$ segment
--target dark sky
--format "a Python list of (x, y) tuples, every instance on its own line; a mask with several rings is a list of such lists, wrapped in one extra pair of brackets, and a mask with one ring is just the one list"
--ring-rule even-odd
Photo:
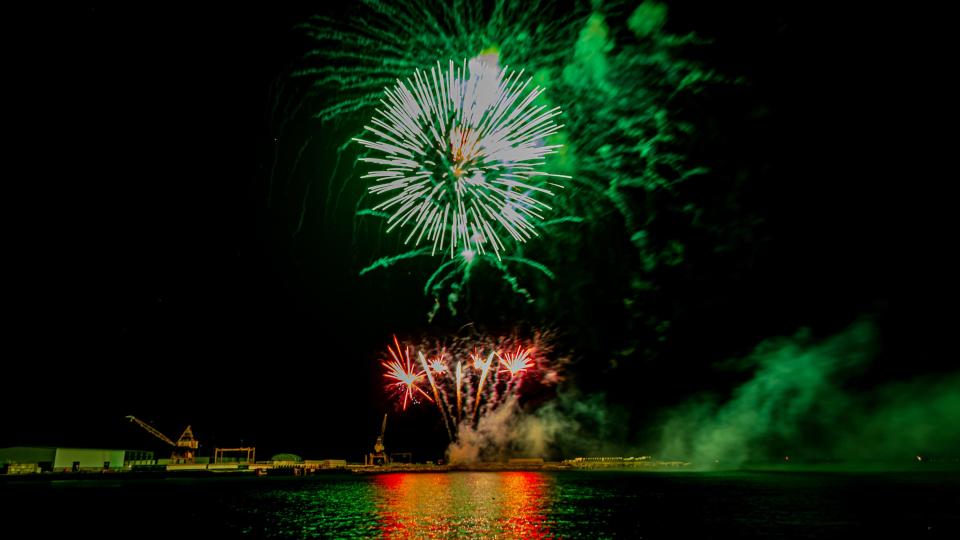
[[(429, 302), (416, 287), (423, 275), (383, 282), (377, 275), (362, 278), (350, 226), (331, 224), (318, 212), (308, 213), (302, 233), (290, 234), (297, 217), (292, 194), (268, 207), (266, 185), (278, 140), (270, 93), (305, 49), (292, 27), (320, 8), (260, 6), (227, 10), (90, 7), (42, 27), (56, 46), (26, 53), (30, 76), (23, 87), (25, 107), (10, 111), (20, 129), (15, 158), (24, 164), (6, 178), (24, 197), (13, 200), (7, 300), (14, 346), (5, 363), (1, 446), (19, 444), (150, 446), (149, 439), (122, 421), (133, 413), (173, 436), (189, 422), (207, 447), (253, 442), (264, 452), (284, 451), (356, 459), (370, 446), (386, 405), (375, 360), (393, 331), (409, 335), (422, 331)], [(945, 368), (924, 336), (939, 327), (920, 305), (937, 286), (916, 281), (912, 292), (895, 298), (892, 283), (898, 266), (923, 254), (900, 236), (915, 218), (891, 186), (907, 190), (930, 170), (922, 160), (902, 174), (914, 132), (901, 123), (917, 63), (902, 61), (908, 47), (881, 14), (795, 4), (765, 8), (680, 4), (672, 8), (672, 26), (715, 39), (704, 56), (712, 65), (748, 77), (751, 87), (713, 97), (706, 151), (722, 175), (748, 163), (756, 174), (736, 196), (746, 209), (764, 217), (762, 249), (741, 260), (738, 272), (704, 262), (683, 289), (681, 321), (662, 365), (642, 368), (653, 377), (673, 372), (691, 357), (701, 365), (746, 352), (761, 339), (809, 326), (826, 336), (865, 314), (881, 323), (885, 356), (916, 352), (908, 369), (891, 359), (882, 376)], [(624, 398), (625, 406), (639, 409), (679, 401), (690, 387), (665, 383), (647, 404)], [(414, 414), (391, 421), (402, 441), (429, 420)], [(618, 385), (601, 375), (583, 382), (592, 391)], [(584, 367), (591, 365), (590, 346), (573, 341)], [(760, 123), (745, 119), (758, 106), (767, 112)], [(313, 133), (319, 153), (326, 152), (323, 134)], [(599, 319), (600, 329), (617, 324)]]

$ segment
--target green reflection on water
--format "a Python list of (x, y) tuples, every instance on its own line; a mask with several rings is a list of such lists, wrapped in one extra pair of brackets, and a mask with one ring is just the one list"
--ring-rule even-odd
[(260, 521), (259, 526), (247, 528), (244, 532), (264, 533), (268, 536), (277, 537), (312, 538), (366, 538), (379, 535), (380, 528), (374, 486), (362, 478), (337, 479), (327, 482), (312, 482), (294, 490), (287, 486), (258, 493), (256, 506), (245, 510), (254, 514), (255, 521)]
[(289, 486), (257, 492), (255, 506), (242, 508), (251, 522), (243, 527), (243, 533), (273, 537), (318, 538), (326, 537), (349, 538), (386, 537), (488, 537), (539, 538), (551, 536), (546, 518), (553, 498), (555, 479), (551, 476), (533, 472), (488, 473), (480, 472), (443, 474), (386, 474), (369, 477), (351, 477), (315, 481), (292, 490)]

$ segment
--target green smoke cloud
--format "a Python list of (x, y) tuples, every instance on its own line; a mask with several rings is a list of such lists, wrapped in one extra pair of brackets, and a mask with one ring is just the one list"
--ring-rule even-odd
[(870, 387), (854, 379), (866, 371), (876, 353), (877, 333), (872, 323), (860, 321), (831, 338), (816, 342), (806, 330), (790, 338), (770, 339), (760, 344), (751, 355), (735, 364), (752, 370), (753, 376), (724, 399), (714, 395), (697, 398), (670, 412), (663, 423), (660, 456), (686, 459), (702, 466), (738, 467), (747, 462), (767, 462), (793, 455), (794, 461), (863, 463), (887, 460), (904, 463), (923, 455), (955, 459), (960, 442), (960, 373), (932, 379), (924, 378)]

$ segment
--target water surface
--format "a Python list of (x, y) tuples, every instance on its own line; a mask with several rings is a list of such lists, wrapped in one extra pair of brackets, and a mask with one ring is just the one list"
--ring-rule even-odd
[(960, 476), (956, 473), (861, 474), (819, 473), (666, 473), (598, 471), (594, 472), (476, 472), (362, 475), (341, 474), (304, 478), (238, 478), (135, 480), (127, 479), (8, 483), (0, 487), (0, 536), (7, 538), (23, 524), (30, 535), (61, 534), (124, 538), (167, 536), (183, 538), (431, 538), (480, 537), (527, 538), (848, 538), (859, 537), (960, 538)]

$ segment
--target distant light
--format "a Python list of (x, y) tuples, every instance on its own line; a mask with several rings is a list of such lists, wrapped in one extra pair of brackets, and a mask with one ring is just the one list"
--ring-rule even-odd
[(790, 457), (789, 456), (785, 456), (785, 461), (789, 461), (790, 459)]
[(916, 457), (918, 461), (923, 461), (923, 460), (922, 456), (918, 455)]

